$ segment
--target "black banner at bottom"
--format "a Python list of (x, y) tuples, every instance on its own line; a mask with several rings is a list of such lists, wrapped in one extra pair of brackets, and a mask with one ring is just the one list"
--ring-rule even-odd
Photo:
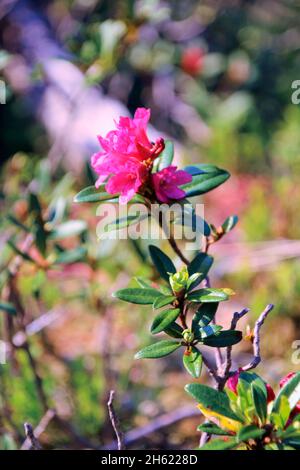
[(92, 470), (93, 466), (122, 466), (127, 469), (136, 469), (142, 465), (149, 466), (163, 466), (167, 465), (171, 467), (180, 465), (195, 468), (200, 464), (229, 465), (247, 462), (247, 464), (255, 463), (259, 460), (277, 464), (279, 460), (284, 460), (284, 464), (288, 466), (288, 461), (293, 458), (293, 463), (295, 463), (295, 458), (292, 453), (285, 451), (284, 456), (282, 451), (197, 451), (161, 451), (149, 450), (107, 451), (71, 450), (44, 450), (42, 451), (0, 451), (0, 459), (1, 463), (18, 464), (24, 465), (45, 464), (51, 465), (57, 462), (61, 464), (65, 462), (69, 465), (91, 465), (88, 470)]

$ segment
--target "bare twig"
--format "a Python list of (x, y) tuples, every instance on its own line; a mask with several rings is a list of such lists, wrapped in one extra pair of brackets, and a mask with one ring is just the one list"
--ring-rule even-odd
[[(149, 423), (144, 426), (133, 429), (125, 434), (124, 439), (124, 443), (128, 446), (133, 444), (143, 438), (155, 432), (159, 432), (165, 428), (171, 426), (184, 419), (193, 418), (191, 417), (199, 416), (199, 411), (196, 406), (187, 406), (175, 410), (164, 414), (154, 419)], [(101, 450), (113, 450), (118, 448), (118, 441), (114, 441), (101, 448)]]
[(37, 427), (36, 427), (33, 432), (31, 425), (27, 423), (24, 424), (26, 435), (27, 436), (24, 442), (21, 447), (21, 450), (29, 450), (32, 446), (33, 448), (32, 435), (33, 437), (33, 441), (39, 445), (41, 449), (41, 447), (37, 440), (41, 434), (45, 431), (50, 422), (54, 417), (56, 413), (55, 414), (55, 410), (49, 409), (42, 418)]
[(125, 448), (124, 437), (123, 433), (120, 428), (120, 423), (113, 406), (114, 395), (115, 393), (112, 389), (110, 392), (108, 403), (107, 403), (110, 420), (117, 438), (118, 448), (118, 450), (124, 450)]
[(24, 423), (25, 433), (27, 437), (27, 438), (30, 442), (31, 446), (30, 446), (32, 450), (41, 450), (42, 448), (39, 442), (35, 436), (34, 433), (32, 426), (30, 423)]
[(265, 309), (261, 314), (255, 324), (255, 325), (253, 333), (254, 338), (253, 341), (253, 357), (252, 361), (243, 367), (242, 368), (243, 371), (247, 371), (252, 369), (256, 367), (261, 362), (260, 347), (260, 330), (263, 324), (269, 313), (273, 310), (274, 306), (273, 304), (268, 304)]

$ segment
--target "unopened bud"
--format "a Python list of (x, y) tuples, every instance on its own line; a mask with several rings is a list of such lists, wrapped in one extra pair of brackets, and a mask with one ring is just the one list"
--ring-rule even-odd
[(194, 333), (189, 329), (187, 329), (183, 331), (183, 336), (184, 340), (188, 343), (191, 343), (194, 339)]

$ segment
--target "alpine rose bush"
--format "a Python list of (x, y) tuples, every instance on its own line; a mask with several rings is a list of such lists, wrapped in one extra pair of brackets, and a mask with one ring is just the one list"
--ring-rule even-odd
[[(160, 204), (169, 204), (173, 201), (182, 200), (180, 206), (183, 216), (178, 219), (182, 225), (203, 236), (204, 243), (191, 258), (184, 253), (171, 232), (165, 231), (170, 246), (184, 266), (177, 266), (169, 256), (156, 245), (150, 244), (143, 260), (155, 269), (155, 285), (152, 278), (134, 277), (135, 287), (128, 286), (113, 292), (113, 298), (132, 304), (152, 307), (153, 320), (150, 329), (151, 335), (163, 334), (167, 339), (155, 340), (135, 353), (135, 359), (159, 359), (181, 350), (182, 366), (193, 379), (200, 379), (184, 386), (187, 393), (195, 399), (198, 407), (205, 420), (196, 428), (202, 433), (199, 444), (199, 450), (282, 450), (300, 449), (300, 372), (288, 374), (280, 383), (280, 391), (275, 395), (273, 388), (258, 375), (250, 371), (260, 363), (260, 329), (275, 305), (269, 303), (256, 321), (253, 331), (253, 359), (245, 366), (232, 371), (232, 348), (246, 337), (237, 327), (238, 320), (248, 313), (248, 307), (234, 313), (229, 331), (218, 323), (217, 312), (220, 302), (229, 301), (234, 292), (229, 287), (215, 288), (211, 285), (210, 272), (214, 259), (209, 252), (210, 248), (233, 229), (238, 221), (237, 215), (230, 215), (219, 228), (203, 219), (202, 231), (198, 228), (196, 211), (190, 199), (211, 191), (227, 181), (230, 175), (227, 171), (212, 164), (194, 163), (182, 170), (173, 165), (174, 143), (159, 138), (153, 144), (147, 136), (147, 127), (150, 117), (150, 110), (138, 108), (133, 118), (121, 117), (113, 130), (104, 137), (98, 137), (103, 150), (92, 156), (92, 167), (99, 176), (95, 187), (84, 188), (75, 197), (76, 202), (103, 202), (109, 200), (112, 194), (122, 204), (126, 204), (137, 194), (151, 216), (150, 205), (159, 203), (159, 222), (163, 229), (165, 223), (171, 225), (175, 221), (166, 218), (166, 208)], [(111, 225), (111, 230), (117, 231), (143, 220), (141, 214), (136, 217), (117, 219)], [(214, 388), (200, 382), (203, 368), (207, 370), (214, 383)], [(215, 349), (215, 361), (206, 359), (206, 347)]]

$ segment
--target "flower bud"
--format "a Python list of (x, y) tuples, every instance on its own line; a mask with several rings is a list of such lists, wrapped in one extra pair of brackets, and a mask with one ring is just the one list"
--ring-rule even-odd
[(188, 343), (191, 343), (194, 339), (194, 333), (189, 329), (187, 329), (183, 331), (183, 336), (184, 340)]
[(189, 278), (189, 275), (186, 267), (185, 266), (182, 270), (170, 276), (169, 281), (170, 279), (170, 284), (174, 293), (178, 293), (185, 289)]

